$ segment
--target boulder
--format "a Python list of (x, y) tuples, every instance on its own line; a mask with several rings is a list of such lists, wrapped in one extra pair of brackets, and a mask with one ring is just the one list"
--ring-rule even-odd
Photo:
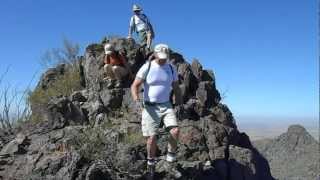
[(217, 104), (218, 104), (221, 99), (220, 94), (216, 89), (214, 89), (212, 82), (208, 81), (204, 81), (199, 83), (198, 88), (196, 92), (196, 96), (199, 100), (202, 106), (209, 108)]
[(38, 85), (37, 86), (38, 88), (47, 89), (59, 76), (64, 74), (66, 71), (67, 65), (65, 64), (60, 64), (53, 68), (49, 68), (41, 77)]
[(236, 128), (236, 125), (235, 120), (231, 112), (227, 106), (221, 103), (213, 107), (211, 111), (214, 116), (214, 119), (226, 126), (234, 128)]
[(192, 71), (196, 78), (201, 81), (203, 75), (203, 71), (202, 66), (199, 61), (200, 60), (194, 59), (191, 64)]
[(48, 122), (51, 129), (57, 129), (62, 128), (68, 125), (79, 125), (86, 124), (88, 121), (86, 114), (81, 108), (75, 105), (66, 97), (59, 97), (53, 99), (49, 102), (45, 116)]
[(249, 179), (256, 180), (254, 179), (269, 180), (274, 180), (274, 179), (271, 175), (270, 171), (264, 171), (269, 169), (268, 165), (261, 161), (261, 157), (259, 156), (253, 151), (249, 149), (239, 147), (231, 145), (229, 148), (229, 171), (229, 176), (231, 180), (245, 180)]
[(27, 149), (25, 149), (29, 146), (30, 142), (28, 141), (30, 141), (26, 135), (22, 134), (18, 134), (15, 139), (10, 142), (3, 147), (0, 153), (1, 156), (9, 155), (11, 156), (15, 154), (23, 154), (27, 152)]

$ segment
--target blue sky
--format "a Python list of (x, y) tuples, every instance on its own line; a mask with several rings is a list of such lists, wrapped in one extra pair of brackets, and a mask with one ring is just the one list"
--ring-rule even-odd
[(0, 8), (0, 44), (1, 60), (0, 73), (4, 71), (7, 66), (11, 65), (9, 73), (5, 80), (22, 88), (26, 86), (34, 74), (40, 70), (39, 60), (41, 56), (47, 49), (61, 47), (63, 36), (80, 44), (82, 48), (93, 42), (100, 42), (103, 36), (110, 35), (127, 36), (131, 7), (134, 2), (140, 4), (150, 18), (156, 32), (156, 43), (164, 42), (177, 51), (183, 54), (190, 63), (193, 58), (199, 59), (206, 69), (211, 69), (215, 72), (218, 89), (227, 96), (222, 101), (228, 105), (236, 117), (247, 116), (262, 117), (298, 117), (302, 119), (318, 119), (319, 102), (318, 26), (317, 1), (290, 0), (271, 0), (259, 1), (253, 0), (231, 1), (185, 1), (179, 0), (145, 1), (70, 0), (66, 1), (58, 0), (2, 0)]

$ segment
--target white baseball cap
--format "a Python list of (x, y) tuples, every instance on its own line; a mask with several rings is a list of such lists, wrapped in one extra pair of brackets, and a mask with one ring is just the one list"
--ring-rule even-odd
[(168, 45), (164, 44), (157, 44), (154, 49), (154, 51), (159, 59), (168, 59), (169, 55), (169, 49)]
[(110, 43), (106, 43), (108, 44), (105, 44), (104, 48), (106, 56), (107, 55), (108, 55), (112, 53), (114, 49), (112, 45)]
[(142, 9), (142, 8), (135, 4), (134, 3), (132, 10), (135, 11), (141, 11)]

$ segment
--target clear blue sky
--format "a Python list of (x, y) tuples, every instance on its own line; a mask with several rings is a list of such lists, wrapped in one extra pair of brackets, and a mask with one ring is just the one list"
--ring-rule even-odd
[(235, 116), (258, 116), (318, 118), (319, 102), (318, 26), (317, 1), (311, 0), (266, 0), (262, 1), (252, 0), (230, 1), (187, 1), (179, 0), (145, 1), (71, 0), (2, 0), (0, 7), (0, 43), (1, 61), (0, 72), (4, 71), (6, 66), (11, 65), (7, 80), (23, 88), (29, 81), (34, 73), (40, 69), (39, 60), (42, 54), (48, 49), (61, 46), (62, 38), (65, 37), (80, 44), (83, 48), (90, 43), (99, 41), (106, 35), (116, 35), (127, 36), (129, 19), (131, 15), (131, 7), (134, 2), (141, 5), (153, 23), (156, 33), (155, 42), (165, 42), (175, 50), (183, 54), (189, 62), (194, 58), (198, 58), (206, 69), (213, 69), (216, 75), (217, 86), (220, 92), (226, 92), (227, 97), (223, 100), (231, 109)]

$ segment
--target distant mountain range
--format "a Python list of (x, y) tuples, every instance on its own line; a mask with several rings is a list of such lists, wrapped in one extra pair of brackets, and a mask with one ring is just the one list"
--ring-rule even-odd
[(320, 149), (319, 142), (315, 140), (315, 138), (310, 135), (303, 126), (299, 125), (291, 125), (286, 132), (277, 137), (273, 139), (263, 139), (254, 141), (253, 144), (263, 155), (268, 161), (270, 166), (272, 175), (277, 179), (284, 180), (320, 180)]
[(246, 132), (250, 138), (252, 140), (271, 139), (275, 138), (279, 136), (286, 131), (289, 126), (293, 124), (299, 124), (303, 126), (318, 142), (319, 140), (319, 130), (318, 119), (316, 118), (286, 118), (276, 117), (270, 118), (256, 117), (252, 118), (248, 117), (237, 117), (237, 121), (238, 127), (242, 132)]

